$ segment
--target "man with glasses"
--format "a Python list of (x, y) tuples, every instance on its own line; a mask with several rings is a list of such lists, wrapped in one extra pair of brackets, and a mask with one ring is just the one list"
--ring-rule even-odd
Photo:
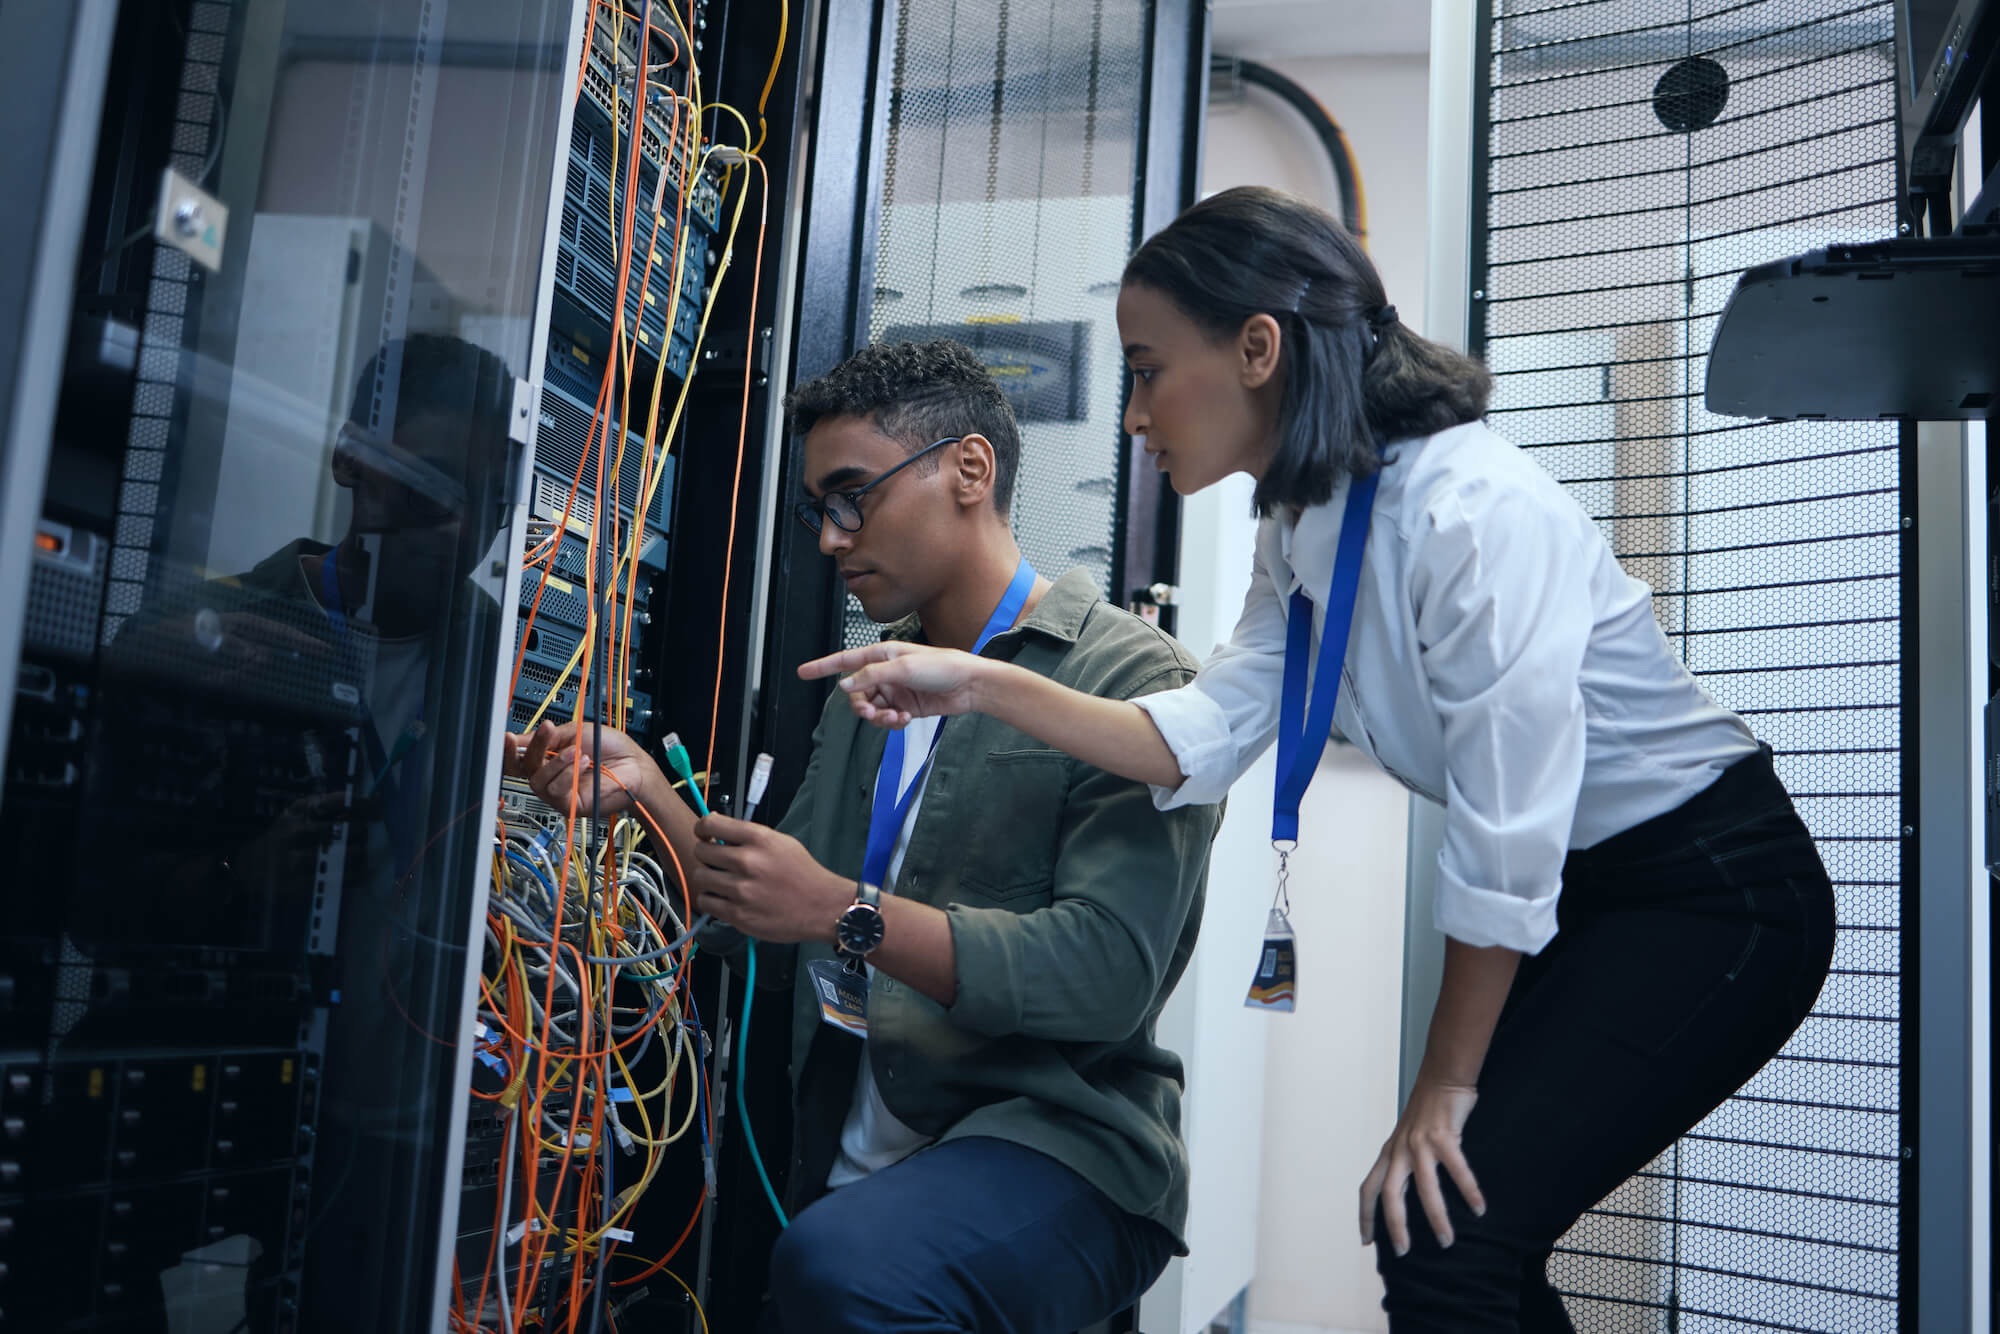
[[(921, 719), (897, 735), (861, 725), (836, 692), (823, 714), (806, 778), (776, 830), (719, 817), (696, 821), (640, 748), (607, 730), (600, 752), (617, 805), (631, 791), (671, 835), (701, 910), (757, 941), (760, 978), (792, 977), (795, 1135), (788, 1182), (792, 1219), (773, 1257), (766, 1331), (1006, 1330), (1068, 1334), (1132, 1304), (1183, 1246), (1188, 1170), (1179, 1131), (1180, 1061), (1154, 1042), (1155, 1020), (1194, 947), (1218, 807), (1157, 812), (1146, 788), (1080, 764), (989, 718)], [(804, 436), (805, 497), (794, 507), (865, 612), (893, 635), (987, 653), (1105, 696), (1131, 698), (1191, 680), (1196, 662), (1156, 627), (1105, 602), (1085, 571), (1044, 579), (1023, 559), (1009, 528), (1020, 436), (1002, 391), (967, 348), (944, 341), (870, 347), (787, 398), (793, 428)], [(533, 738), (509, 738), (510, 763), (553, 805), (566, 805), (574, 773), (591, 790), (589, 729), (544, 727)]]

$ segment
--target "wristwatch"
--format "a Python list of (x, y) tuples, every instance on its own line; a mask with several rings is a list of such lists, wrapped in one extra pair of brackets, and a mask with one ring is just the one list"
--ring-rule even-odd
[(862, 881), (857, 886), (855, 901), (839, 915), (835, 925), (836, 944), (840, 953), (852, 960), (860, 960), (879, 946), (885, 936), (885, 922), (879, 905), (881, 896), (879, 887)]

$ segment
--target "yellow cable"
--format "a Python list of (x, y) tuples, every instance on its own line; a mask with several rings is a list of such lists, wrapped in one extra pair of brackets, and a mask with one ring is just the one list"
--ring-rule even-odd
[(765, 141), (767, 128), (764, 113), (785, 52), (788, 36), (788, 0), (780, 0), (780, 23), (772, 63), (759, 97), (757, 108), (759, 131), (756, 141), (749, 150), (753, 155), (760, 151)]
[[(683, 379), (674, 408), (658, 446), (661, 465), (653, 471), (637, 509), (640, 514), (648, 512), (664, 471), (664, 464), (683, 415), (708, 328), (724, 278), (733, 261), (733, 250), (748, 192), (739, 191), (718, 269), (710, 281), (707, 297), (691, 352), (689, 374)], [(635, 525), (632, 544), (612, 568), (615, 581), (637, 557), (638, 542), (643, 536), (643, 528)], [(663, 388), (666, 358), (657, 359), (654, 392), (656, 413), (658, 397)], [(649, 449), (653, 447), (656, 416), (650, 413), (646, 441)], [(732, 108), (716, 104), (743, 124), (747, 140), (748, 128), (741, 115)], [(678, 305), (679, 286), (677, 282), (670, 310)], [(704, 166), (707, 158), (714, 151), (712, 147), (701, 155)]]
[[(688, 128), (684, 139), (678, 132), (667, 144), (668, 162), (660, 164), (663, 175), (686, 146), (682, 167), (682, 192), (675, 201), (679, 220), (672, 262), (666, 345), (658, 349), (656, 371), (647, 407), (643, 459), (655, 463), (610, 574), (614, 587), (633, 578), (645, 534), (645, 518), (662, 482), (674, 440), (687, 409), (692, 380), (741, 227), (749, 188), (738, 189), (717, 271), (709, 283), (691, 354), (691, 362), (661, 433), (660, 411), (665, 395), (664, 374), (686, 277), (688, 227), (694, 225), (692, 201), (715, 146), (702, 144), (701, 118), (708, 109), (726, 113), (742, 128), (746, 155), (753, 159), (764, 140), (763, 113), (781, 61), (788, 28), (788, 7), (781, 21), (778, 50), (759, 102), (760, 134), (752, 144), (747, 118), (731, 105), (702, 103), (689, 40), (692, 100), (668, 90), (668, 97), (687, 106)], [(641, 1122), (640, 1133), (630, 1137), (648, 1147), (646, 1169), (635, 1184), (602, 1205), (612, 1212), (593, 1230), (562, 1232), (536, 1199), (530, 1197), (528, 1213), (571, 1251), (593, 1245), (630, 1213), (655, 1180), (664, 1162), (664, 1149), (690, 1133), (700, 1113), (701, 1056), (690, 1041), (673, 1042), (682, 1014), (675, 994), (681, 978), (655, 978), (641, 984), (643, 994), (667, 1000), (654, 1026), (669, 1050), (666, 1073), (658, 1086), (642, 1094), (633, 1089), (633, 1104)], [(640, 896), (626, 902), (624, 879), (632, 873), (632, 858), (645, 834), (629, 820), (620, 820), (612, 831), (617, 883), (607, 885), (605, 900), (588, 894), (600, 871), (571, 856), (561, 878), (605, 908), (593, 914), (586, 929), (598, 957), (644, 953), (623, 934), (630, 930), (643, 941), (662, 928), (639, 915)], [(555, 1129), (545, 1104), (550, 1092), (569, 1080), (573, 1098), (586, 1097), (591, 1081), (599, 1084), (598, 1095), (608, 1099), (610, 1068), (615, 1061), (628, 1089), (632, 1087), (632, 1071), (609, 1031), (602, 1038), (610, 1059), (579, 1066), (574, 1059), (546, 1051), (547, 1064), (528, 1107), (530, 1132), (543, 1149), (573, 1163), (582, 1153), (572, 1145), (556, 1144), (547, 1132)], [(588, 630), (529, 723), (537, 726), (558, 693), (574, 678), (579, 679), (577, 718), (581, 718), (589, 681), (598, 667), (599, 597), (593, 597), (586, 618)], [(605, 410), (605, 429), (616, 426), (621, 433), (603, 463), (605, 470), (601, 491), (616, 497), (627, 460), (625, 450), (632, 409), (628, 396)], [(636, 277), (644, 289), (651, 287), (659, 231), (665, 222), (664, 207), (656, 207), (646, 233), (647, 259), (643, 267), (635, 263), (640, 236), (636, 227), (622, 259), (628, 286)], [(594, 1014), (624, 965), (585, 965), (577, 981), (579, 1000)], [(496, 1003), (506, 988), (506, 966), (528, 970), (528, 960), (509, 918), (500, 917), (502, 970), (493, 988)], [(625, 366), (628, 387), (637, 351), (636, 338), (627, 337), (620, 308), (615, 319), (610, 354)], [(686, 1114), (673, 1126), (672, 1099), (684, 1066), (692, 1071)], [(597, 0), (616, 15), (612, 28), (614, 50), (622, 40), (626, 18), (621, 6)], [(516, 1017), (516, 1029), (526, 1035), (531, 1049), (537, 1042), (532, 1011)], [(516, 1104), (529, 1076), (525, 1059), (507, 1091)], [(649, 110), (634, 99), (635, 134), (644, 134)], [(666, 1119), (656, 1132), (650, 1102), (663, 1097)], [(617, 152), (619, 99), (614, 78), (613, 158)], [(625, 241), (615, 201), (608, 221), (616, 238)], [(593, 573), (597, 568), (596, 545), (599, 530), (593, 525), (589, 556)], [(631, 646), (622, 635), (611, 651), (616, 655), (629, 655)], [(614, 723), (623, 721), (623, 690), (614, 703)], [(512, 885), (514, 877), (501, 857), (502, 885)], [(732, 166), (720, 188), (726, 197), (736, 175)], [(697, 1301), (697, 1311), (704, 1332), (709, 1328)], [(565, 822), (573, 843), (576, 822)], [(675, 13), (674, 20), (686, 38), (685, 25)], [(687, 1284), (670, 1270), (664, 1270), (685, 1288)], [(619, 657), (603, 666), (616, 671)], [(552, 949), (548, 962), (553, 967), (558, 957)], [(609, 1126), (600, 1126), (600, 1133), (617, 1133)], [(635, 209), (652, 201), (632, 201)], [(600, 437), (600, 449), (612, 443)]]
[[(688, 120), (689, 149), (684, 158), (678, 137), (667, 142), (667, 161), (659, 166), (662, 187), (674, 162), (682, 161), (682, 190), (676, 201), (679, 225), (677, 231), (663, 346), (657, 351), (655, 380), (648, 413), (648, 427), (643, 446), (650, 461), (665, 366), (670, 352), (678, 319), (678, 306), (686, 272), (686, 238), (689, 222), (688, 203), (700, 174), (700, 164), (695, 157), (700, 145), (699, 71), (693, 60), (690, 38), (690, 82), (695, 94)], [(645, 539), (644, 515), (649, 511), (664, 464), (666, 450), (661, 450), (658, 467), (653, 469), (640, 504), (636, 507), (629, 536), (629, 553), (616, 559), (611, 572), (613, 587), (636, 580), (637, 554)], [(622, 308), (616, 317), (612, 353), (624, 365), (628, 388), (637, 348), (624, 338)], [(608, 475), (612, 482), (621, 479), (630, 410), (629, 395), (619, 402), (619, 438), (616, 455)], [(662, 210), (655, 206), (648, 236), (647, 261), (641, 277), (642, 288), (650, 287), (650, 268), (657, 251), (658, 231), (664, 220)], [(610, 723), (619, 726), (624, 724), (624, 691), (616, 691)], [(613, 199), (609, 221), (615, 237), (622, 236)], [(635, 131), (643, 134), (645, 107), (635, 107)], [(631, 265), (635, 259), (634, 247), (627, 246), (624, 262), (629, 285)], [(691, 356), (688, 374), (683, 380), (683, 395), (696, 368), (695, 360)], [(618, 663), (606, 665), (608, 670), (618, 669), (630, 659), (622, 656)], [(614, 123), (612, 157), (617, 163), (616, 128)], [(627, 181), (627, 191), (636, 190), (636, 181)], [(645, 301), (643, 291), (639, 310), (643, 319)], [(624, 645), (624, 653), (629, 656), (630, 645)]]
[(696, 1310), (703, 1334), (708, 1334), (709, 1329), (704, 1312), (698, 1299), (692, 1290), (683, 1279), (670, 1268), (663, 1266), (658, 1272), (672, 1279), (681, 1286)]
[[(595, 609), (585, 617), (590, 624), (584, 638), (525, 726), (525, 731), (531, 732), (537, 727), (572, 672), (576, 670), (587, 649), (594, 639), (595, 631)], [(579, 689), (579, 702), (584, 693)]]
[[(756, 157), (756, 148), (751, 145), (748, 123), (742, 113), (727, 103), (714, 102), (703, 105), (703, 110), (716, 110), (725, 111), (735, 118), (744, 131), (744, 148), (740, 150), (747, 157)], [(715, 148), (724, 145), (712, 145), (707, 152), (712, 153)]]

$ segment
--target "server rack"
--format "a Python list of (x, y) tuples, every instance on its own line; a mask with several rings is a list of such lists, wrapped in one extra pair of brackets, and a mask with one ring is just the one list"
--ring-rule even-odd
[[(9, 437), (10, 464), (37, 454), (43, 475), (10, 471), (10, 720), (0, 812), (23, 889), (0, 942), (6, 1148), (0, 1179), (9, 1327), (40, 1330), (431, 1328), (445, 1298), (468, 1086), (457, 1038), (474, 978), (466, 948), (483, 889), (485, 825), (467, 814), (496, 800), (492, 697), (508, 616), (487, 551), (509, 548), (526, 430), (523, 372), (539, 349), (543, 236), (573, 28), (567, 4), (307, 6), (180, 0), (79, 8), (73, 40), (101, 39), (100, 62), (58, 61), (72, 81), (48, 107), (64, 139), (47, 172), (81, 169), (84, 187), (68, 195), (10, 179), (18, 199), (48, 201), (42, 224), (64, 240), (37, 272), (59, 299), (10, 314), (9, 337), (38, 348), (55, 373), (14, 383), (17, 411), (38, 395), (42, 426)], [(26, 40), (9, 46), (10, 78), (48, 55)]]
[[(480, 1214), (526, 1180), (504, 1151), (513, 1104), (492, 1079), (489, 878), (497, 834), (535, 828), (582, 848), (596, 837), (498, 785), (497, 732), (542, 710), (653, 731), (654, 696), (712, 705), (725, 737), (681, 723), (698, 750), (744, 743), (743, 596), (726, 613), (708, 600), (753, 568), (774, 262), (760, 226), (783, 202), (743, 188), (757, 157), (714, 153), (718, 102), (761, 108), (772, 177), (784, 183), (796, 77), (768, 5), (398, 1), (331, 9), (261, 0), (93, 3), (63, 29), (14, 31), (8, 95), (41, 140), (10, 185), (50, 207), (15, 239), (44, 261), (7, 291), (9, 635), (8, 779), (0, 819), (35, 890), (0, 942), (0, 1112), (0, 1322), (31, 1329), (423, 1329), (501, 1322), (498, 1287), (462, 1272), (512, 1244)], [(614, 1243), (581, 1246), (579, 1219), (613, 1230), (580, 1137), (547, 1158), (575, 1171), (515, 1197), (542, 1248), (501, 1281), (545, 1318), (587, 1269), (592, 1319), (647, 1304), (693, 1326), (690, 1306), (605, 1280)], [(631, 1191), (626, 1223), (695, 1284), (699, 1246)], [(626, 178), (651, 207), (650, 260), (619, 274)], [(577, 672), (575, 652), (615, 620), (631, 634), (614, 678)], [(585, 1083), (534, 1094), (538, 1127), (617, 1091)], [(699, 542), (684, 554), (667, 546), (681, 499), (697, 507)], [(750, 225), (730, 283), (727, 206), (747, 202)], [(644, 68), (666, 95), (646, 101), (637, 166), (627, 157)], [(665, 1163), (708, 1208), (698, 1154)], [(639, 386), (663, 382), (684, 411), (662, 419)], [(695, 467), (678, 466), (689, 437), (718, 442)], [(694, 1028), (692, 1081), (705, 1086), (708, 1044)], [(648, 617), (686, 610), (671, 639)], [(650, 17), (671, 50), (639, 41)], [(736, 549), (705, 531), (726, 516)]]

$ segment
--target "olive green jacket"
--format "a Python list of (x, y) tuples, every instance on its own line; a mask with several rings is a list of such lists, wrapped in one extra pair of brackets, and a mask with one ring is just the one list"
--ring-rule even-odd
[[(1181, 1061), (1154, 1041), (1155, 1023), (1196, 943), (1217, 805), (1158, 811), (1147, 787), (1084, 764), (991, 717), (972, 714), (945, 725), (895, 890), (947, 912), (956, 953), (957, 1000), (949, 1009), (882, 973), (871, 984), (867, 1043), (824, 1024), (804, 962), (834, 956), (829, 946), (798, 946), (793, 972), (794, 1202), (801, 1205), (824, 1192), (865, 1046), (881, 1096), (900, 1121), (939, 1140), (985, 1135), (1018, 1143), (1062, 1161), (1127, 1212), (1153, 1220), (1180, 1239), (1187, 1211), (1188, 1167), (1180, 1130)], [(1089, 576), (1076, 570), (1057, 580), (1028, 617), (991, 641), (984, 651), (1096, 696), (1130, 698), (1186, 684), (1198, 665), (1180, 644), (1148, 623), (1103, 601)], [(825, 708), (806, 776), (781, 825), (829, 869), (859, 878), (885, 732), (859, 721), (837, 690)], [(889, 629), (889, 638), (917, 638), (914, 617)], [(779, 951), (764, 945), (762, 963), (777, 964)]]

